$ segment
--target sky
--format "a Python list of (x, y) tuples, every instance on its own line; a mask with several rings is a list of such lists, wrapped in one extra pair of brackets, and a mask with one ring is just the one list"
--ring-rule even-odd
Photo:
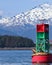
[(42, 4), (48, 3), (46, 4), (52, 4), (52, 0), (0, 0), (0, 15), (2, 15), (4, 17), (11, 16), (9, 17), (14, 16), (22, 12), (25, 12), (33, 8)]

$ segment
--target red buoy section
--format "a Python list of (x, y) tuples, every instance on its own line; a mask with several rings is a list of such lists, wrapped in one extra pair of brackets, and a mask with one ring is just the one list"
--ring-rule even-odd
[(48, 54), (44, 55), (33, 55), (32, 58), (32, 63), (52, 63), (52, 54)]

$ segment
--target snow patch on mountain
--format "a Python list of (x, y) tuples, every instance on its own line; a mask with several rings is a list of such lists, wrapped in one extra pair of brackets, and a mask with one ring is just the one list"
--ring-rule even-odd
[(38, 23), (44, 23), (42, 22), (52, 24), (52, 5), (46, 4), (44, 4), (37, 7), (34, 7), (34, 8), (26, 12), (21, 13), (15, 16), (11, 17), (4, 18), (0, 19), (0, 25), (6, 25), (3, 27), (16, 26), (24, 26), (30, 24), (28, 25), (34, 26)]

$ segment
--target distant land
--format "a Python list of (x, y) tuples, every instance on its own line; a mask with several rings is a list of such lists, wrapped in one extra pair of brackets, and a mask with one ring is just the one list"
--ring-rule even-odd
[[(15, 36), (3, 35), (1, 36), (0, 34), (0, 50), (32, 50), (34, 47), (34, 50), (36, 45), (31, 39), (24, 37), (19, 36)], [(50, 44), (50, 48), (52, 49), (52, 44)]]
[(5, 36), (0, 36), (0, 48), (5, 48), (5, 49), (9, 48), (7, 49), (12, 48), (13, 50), (13, 48), (17, 49), (15, 48), (27, 48), (34, 47), (35, 46), (34, 42), (30, 39), (23, 37), (17, 36), (13, 36), (3, 35)]

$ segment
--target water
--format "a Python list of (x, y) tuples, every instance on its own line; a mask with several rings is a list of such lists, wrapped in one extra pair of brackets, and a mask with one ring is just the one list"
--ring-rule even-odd
[(31, 57), (33, 53), (32, 50), (0, 50), (0, 65), (52, 65), (52, 64), (43, 64), (45, 63), (41, 64), (32, 64), (32, 60)]

